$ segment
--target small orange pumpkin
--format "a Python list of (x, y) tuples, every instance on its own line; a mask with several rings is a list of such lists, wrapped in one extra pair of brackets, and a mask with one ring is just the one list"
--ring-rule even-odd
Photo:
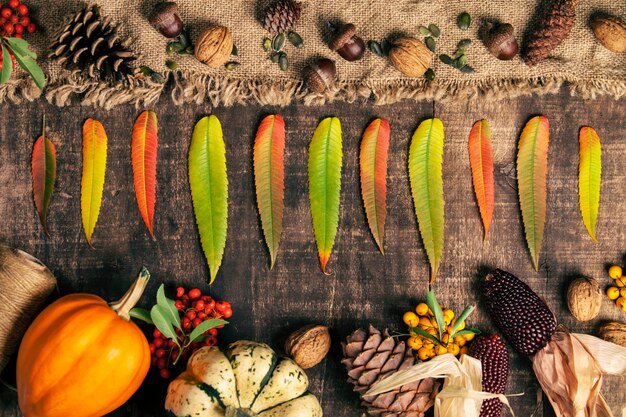
[(140, 386), (148, 372), (150, 364), (150, 352), (147, 340), (137, 325), (130, 321), (129, 311), (138, 301), (149, 279), (149, 272), (143, 267), (138, 278), (122, 299), (109, 306), (102, 298), (89, 294), (73, 294), (61, 298), (46, 308), (29, 327), (20, 345), (17, 363), (17, 385), (20, 408), (25, 417), (97, 417), (109, 413), (126, 402)]

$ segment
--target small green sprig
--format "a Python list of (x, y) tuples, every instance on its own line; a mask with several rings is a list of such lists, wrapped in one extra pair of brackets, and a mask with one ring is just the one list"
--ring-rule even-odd
[(11, 37), (0, 37), (0, 45), (2, 53), (2, 69), (0, 72), (0, 85), (5, 83), (11, 78), (13, 67), (10, 52), (14, 55), (18, 65), (30, 75), (39, 89), (43, 89), (45, 82), (45, 76), (42, 70), (38, 65), (36, 61), (37, 57), (36, 53), (29, 49), (29, 43), (23, 39)]

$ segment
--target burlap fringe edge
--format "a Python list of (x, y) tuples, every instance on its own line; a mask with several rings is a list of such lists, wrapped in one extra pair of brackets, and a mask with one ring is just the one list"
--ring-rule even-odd
[[(369, 101), (379, 105), (391, 104), (405, 99), (444, 101), (448, 99), (467, 100), (481, 97), (496, 100), (534, 94), (557, 93), (563, 84), (569, 85), (571, 94), (593, 99), (603, 94), (618, 99), (626, 96), (626, 79), (582, 80), (559, 76), (503, 80), (438, 80), (431, 82), (420, 80), (389, 82), (341, 82), (323, 94), (310, 93), (300, 82), (291, 80), (245, 80), (217, 77), (205, 74), (184, 74), (169, 75), (173, 80), (171, 94), (174, 104), (194, 103), (201, 104), (207, 102), (214, 106), (231, 106), (237, 104), (257, 103), (263, 105), (287, 106), (295, 100), (308, 105), (319, 105), (336, 101), (348, 102)], [(49, 84), (43, 94), (48, 102), (61, 107), (76, 103), (108, 109), (121, 104), (132, 103), (136, 106), (149, 106), (156, 103), (165, 90), (165, 85), (146, 80), (134, 80), (126, 84), (110, 85), (100, 82), (70, 77)], [(8, 102), (18, 104), (23, 101), (32, 101), (43, 95), (31, 80), (9, 82), (0, 86), (0, 103)]]

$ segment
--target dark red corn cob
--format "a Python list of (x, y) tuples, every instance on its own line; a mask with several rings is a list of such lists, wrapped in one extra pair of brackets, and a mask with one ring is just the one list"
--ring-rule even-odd
[[(486, 336), (477, 336), (471, 344), (469, 348), (469, 354), (473, 357), (481, 361), (483, 376), (483, 391), (492, 393), (503, 394), (505, 393), (508, 376), (509, 366), (508, 350), (499, 335), (494, 334)], [(502, 404), (500, 400), (496, 398), (484, 400), (480, 412), (480, 417), (501, 417)]]
[(556, 321), (553, 314), (545, 303), (530, 287), (508, 272), (497, 269), (486, 276), (483, 288), (483, 293), (490, 316), (498, 328), (514, 349), (520, 353), (528, 356), (533, 355), (545, 346), (556, 329)]

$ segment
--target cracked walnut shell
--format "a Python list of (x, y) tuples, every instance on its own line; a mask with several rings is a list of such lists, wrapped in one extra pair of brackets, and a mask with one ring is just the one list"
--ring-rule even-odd
[(232, 36), (228, 28), (221, 26), (217, 26), (207, 28), (201, 32), (196, 41), (195, 50), (195, 57), (200, 61), (208, 65), (209, 67), (216, 68), (221, 66), (227, 62), (233, 49), (233, 41)]
[(420, 41), (414, 38), (400, 38), (395, 41), (389, 53), (389, 58), (393, 66), (399, 71), (405, 75), (411, 77), (419, 77), (425, 74), (429, 66), (432, 59), (432, 54), (428, 48)]
[(576, 278), (570, 284), (567, 293), (567, 304), (572, 315), (579, 321), (589, 321), (596, 317), (599, 313), (603, 296), (599, 283), (594, 278)]
[(308, 325), (292, 333), (287, 339), (285, 343), (285, 351), (301, 368), (306, 369), (311, 368), (320, 363), (328, 353), (331, 345), (331, 340), (329, 331), (327, 327), (322, 325)]

